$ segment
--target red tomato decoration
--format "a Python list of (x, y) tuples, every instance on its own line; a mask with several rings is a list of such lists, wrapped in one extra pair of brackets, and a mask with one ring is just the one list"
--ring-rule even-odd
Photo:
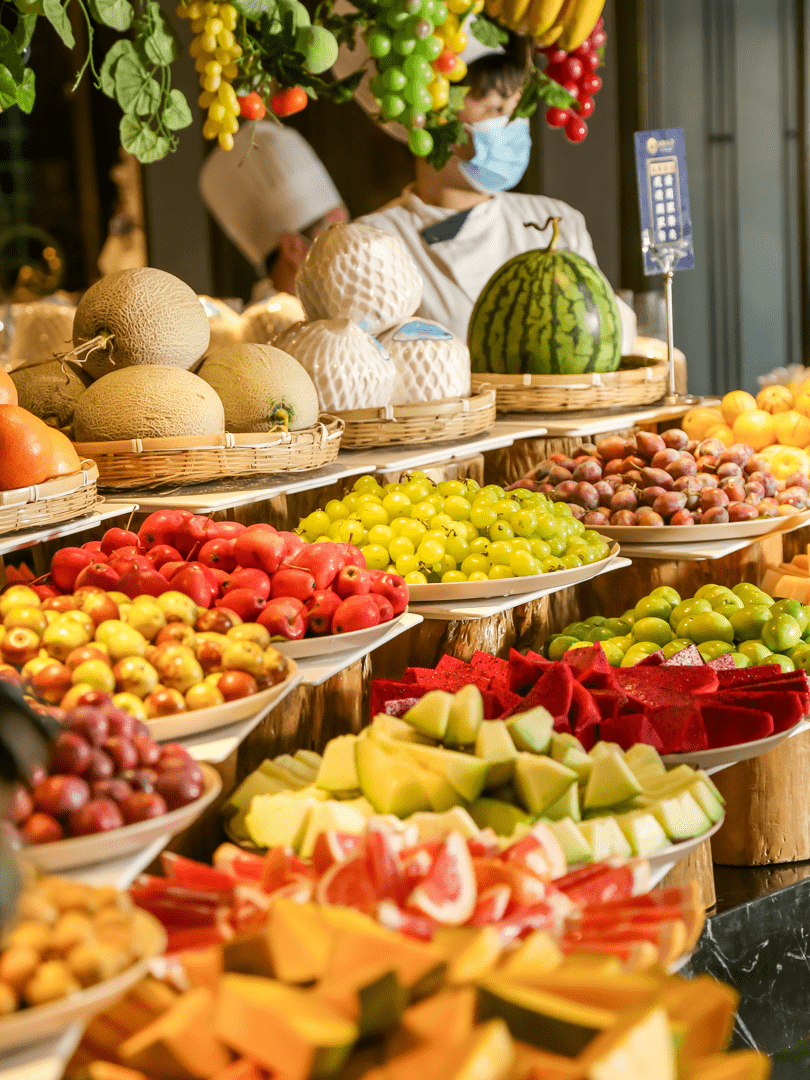
[(276, 93), (271, 100), (271, 110), (278, 117), (282, 117), (292, 115), (301, 111), (305, 108), (308, 102), (308, 97), (305, 90), (300, 86), (286, 88)]
[(266, 113), (266, 109), (263, 101), (259, 94), (255, 91), (251, 91), (249, 94), (237, 97), (239, 104), (241, 117), (250, 120), (262, 119)]

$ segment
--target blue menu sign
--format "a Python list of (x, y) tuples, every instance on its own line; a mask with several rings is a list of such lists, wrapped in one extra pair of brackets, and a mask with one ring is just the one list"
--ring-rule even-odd
[(694, 267), (693, 241), (688, 191), (684, 133), (682, 128), (635, 132), (637, 170), (645, 275), (661, 274), (664, 263), (671, 263), (674, 270), (685, 270)]

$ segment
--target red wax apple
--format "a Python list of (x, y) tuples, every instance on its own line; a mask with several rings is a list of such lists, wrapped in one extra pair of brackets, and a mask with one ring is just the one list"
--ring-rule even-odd
[(293, 558), (306, 546), (306, 542), (297, 534), (289, 531), (280, 531), (278, 535), (284, 540), (286, 552), (285, 561), (289, 561)]
[(168, 808), (166, 803), (162, 796), (152, 791), (135, 791), (121, 803), (120, 807), (125, 823), (131, 824), (161, 816), (167, 812)]
[(223, 595), (238, 589), (248, 589), (258, 597), (265, 600), (270, 597), (271, 583), (269, 575), (259, 568), (245, 568), (239, 567), (229, 575), (223, 586)]
[(71, 685), (72, 670), (63, 664), (55, 661), (41, 668), (31, 679), (31, 687), (35, 695), (52, 704), (58, 705), (65, 693), (69, 690)]
[(55, 586), (48, 583), (44, 583), (30, 586), (41, 601), (59, 596), (60, 594)]
[(343, 601), (330, 589), (317, 591), (311, 596), (306, 605), (309, 612), (308, 627), (313, 634), (319, 636), (331, 633), (332, 619)]
[(216, 685), (225, 701), (237, 700), (254, 694), (258, 692), (258, 685), (255, 678), (250, 673), (237, 670), (230, 670), (222, 673)]
[(209, 541), (218, 537), (219, 533), (218, 525), (211, 518), (204, 515), (192, 515), (182, 523), (175, 535), (174, 545), (180, 551), (181, 555), (187, 556), (197, 551)]
[(391, 602), (385, 596), (372, 592), (367, 595), (378, 605), (381, 624), (390, 621), (394, 616), (394, 611)]
[(209, 608), (213, 602), (216, 591), (215, 587), (205, 573), (205, 568), (201, 566), (187, 565), (171, 576), (170, 583), (172, 589), (183, 593), (188, 596), (200, 607)]
[(227, 573), (235, 569), (238, 564), (234, 552), (234, 542), (221, 537), (207, 541), (199, 551), (198, 559), (205, 566), (219, 569)]
[(145, 520), (138, 531), (138, 539), (141, 547), (148, 550), (157, 545), (174, 545), (174, 534), (181, 525), (184, 519), (183, 511), (163, 509), (150, 514)]
[(271, 598), (290, 597), (297, 599), (305, 603), (315, 592), (315, 576), (309, 571), (290, 566), (282, 565), (274, 574), (271, 581)]
[(93, 540), (94, 541), (89, 541), (81, 545), (82, 549), (91, 552), (95, 558), (99, 554), (103, 554), (101, 551), (101, 541)]
[(217, 523), (219, 537), (228, 540), (235, 540), (247, 528), (243, 524), (232, 521), (222, 521)]
[(34, 813), (27, 820), (20, 831), (24, 842), (31, 844), (43, 844), (55, 842), (64, 838), (64, 832), (60, 824), (53, 816), (43, 813)]
[(104, 553), (109, 555), (115, 550), (130, 546), (140, 551), (140, 543), (138, 535), (131, 531), (116, 527), (112, 527), (106, 531), (101, 541), (101, 549)]
[(335, 580), (334, 589), (341, 598), (345, 599), (350, 596), (367, 595), (371, 590), (372, 579), (368, 571), (353, 564), (349, 564), (340, 571)]
[(222, 608), (235, 612), (243, 622), (256, 622), (266, 607), (266, 600), (249, 589), (245, 588), (229, 590), (226, 595), (215, 601), (215, 607)]
[(106, 620), (117, 620), (119, 616), (119, 607), (107, 593), (99, 593), (84, 594), (80, 599), (78, 609), (90, 616), (96, 627)]
[(347, 633), (360, 630), (379, 625), (381, 621), (380, 611), (376, 602), (371, 596), (355, 594), (346, 598), (342, 603), (333, 617), (332, 630), (334, 634)]
[(65, 547), (54, 553), (51, 563), (51, 577), (56, 588), (64, 592), (72, 592), (80, 572), (96, 561), (95, 554), (80, 547)]
[(88, 784), (81, 778), (71, 775), (57, 775), (48, 777), (36, 785), (33, 794), (35, 807), (40, 811), (58, 817), (69, 813), (82, 807), (90, 800), (90, 790)]
[(360, 549), (353, 545), (348, 543), (342, 543), (338, 545), (340, 550), (343, 566), (353, 565), (366, 570), (366, 562), (365, 557)]
[(147, 569), (132, 567), (122, 576), (116, 588), (132, 599), (140, 595), (148, 595), (156, 597), (169, 590), (169, 582), (159, 571), (153, 568)]
[(328, 589), (341, 569), (343, 564), (340, 545), (329, 542), (324, 542), (306, 545), (293, 559), (289, 560), (289, 565), (310, 571), (315, 578), (316, 592)]
[(261, 524), (248, 527), (234, 542), (234, 554), (239, 565), (248, 568), (258, 568), (269, 574), (275, 573), (286, 555), (286, 548), (283, 540), (271, 526)]
[(120, 576), (114, 568), (105, 563), (94, 561), (82, 569), (76, 577), (75, 585), (80, 588), (89, 585), (95, 586), (104, 590), (117, 590)]
[(301, 601), (291, 598), (278, 598), (269, 600), (257, 621), (261, 625), (265, 627), (272, 636), (278, 635), (289, 640), (297, 640), (303, 637), (306, 631), (308, 619), (308, 613), (305, 606)]
[(409, 593), (407, 584), (401, 576), (378, 570), (371, 570), (371, 592), (385, 597), (391, 603), (395, 617), (406, 610), (409, 600)]
[(161, 565), (159, 572), (168, 582), (176, 572), (186, 566), (187, 562), (181, 558), (182, 559), (165, 562)]
[(174, 561), (181, 562), (182, 558), (176, 548), (168, 544), (160, 544), (153, 547), (148, 551), (148, 556), (156, 569), (160, 569), (165, 563)]
[(69, 825), (70, 833), (74, 836), (90, 835), (113, 830), (120, 827), (125, 823), (118, 806), (109, 798), (99, 798), (91, 801), (81, 808), (71, 813), (69, 817)]
[(123, 557), (116, 557), (115, 552), (110, 560), (109, 565), (121, 576), (133, 568), (145, 571), (150, 571), (154, 569), (154, 566), (150, 559), (144, 554), (136, 554)]

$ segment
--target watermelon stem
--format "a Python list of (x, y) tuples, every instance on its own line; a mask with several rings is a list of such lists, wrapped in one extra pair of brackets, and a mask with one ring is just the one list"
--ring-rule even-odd
[(549, 217), (544, 225), (540, 226), (535, 222), (528, 222), (524, 223), (524, 227), (531, 227), (543, 232), (551, 225), (553, 230), (551, 239), (548, 245), (544, 251), (548, 253), (555, 251), (559, 238), (559, 224), (561, 219), (558, 217)]

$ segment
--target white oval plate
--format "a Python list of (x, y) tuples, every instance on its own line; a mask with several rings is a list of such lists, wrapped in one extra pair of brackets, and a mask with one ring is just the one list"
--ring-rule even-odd
[(140, 958), (119, 975), (52, 1003), (23, 1009), (0, 1020), (0, 1051), (9, 1051), (54, 1036), (75, 1022), (86, 1022), (106, 1009), (146, 975), (151, 961), (164, 953), (166, 944), (166, 933), (161, 924), (147, 912), (135, 907), (133, 915), (134, 943)]
[(596, 531), (608, 538), (623, 544), (644, 543), (669, 544), (690, 542), (695, 543), (765, 536), (771, 533), (792, 531), (810, 522), (810, 510), (783, 517), (765, 518), (748, 521), (711, 525), (673, 526), (590, 526)]
[(619, 554), (619, 546), (614, 543), (608, 556), (603, 560), (575, 568), (535, 575), (486, 581), (466, 582), (443, 584), (409, 585), (410, 598), (412, 602), (468, 600), (502, 597), (536, 592), (546, 589), (552, 591), (566, 587), (594, 578), (604, 572)]
[(51, 873), (112, 861), (140, 851), (161, 836), (173, 836), (187, 829), (215, 799), (222, 788), (219, 774), (210, 765), (200, 764), (205, 783), (203, 794), (194, 802), (155, 818), (118, 828), (107, 832), (65, 839), (47, 844), (25, 846), (20, 850), (22, 855), (43, 871)]
[(206, 709), (192, 710), (145, 721), (155, 742), (165, 742), (185, 738), (221, 728), (268, 712), (277, 700), (285, 696), (293, 682), (299, 682), (297, 665), (290, 659), (288, 677), (281, 683), (255, 694)]
[[(700, 835), (674, 844), (660, 851), (645, 857), (650, 867), (651, 874), (663, 867), (667, 867), (664, 876), (676, 864), (688, 856), (704, 842), (717, 832), (724, 822), (725, 814), (710, 829)], [(657, 887), (657, 883), (650, 888)]]
[(404, 612), (385, 623), (344, 634), (332, 634), (287, 641), (272, 640), (271, 646), (288, 658), (301, 659), (343, 652), (372, 643), (378, 638), (383, 636), (407, 614), (407, 607)]
[(663, 756), (664, 762), (669, 765), (687, 764), (697, 769), (714, 770), (758, 757), (775, 748), (787, 739), (804, 731), (810, 729), (810, 723), (806, 720), (800, 720), (791, 728), (764, 738), (743, 743), (701, 751)]

